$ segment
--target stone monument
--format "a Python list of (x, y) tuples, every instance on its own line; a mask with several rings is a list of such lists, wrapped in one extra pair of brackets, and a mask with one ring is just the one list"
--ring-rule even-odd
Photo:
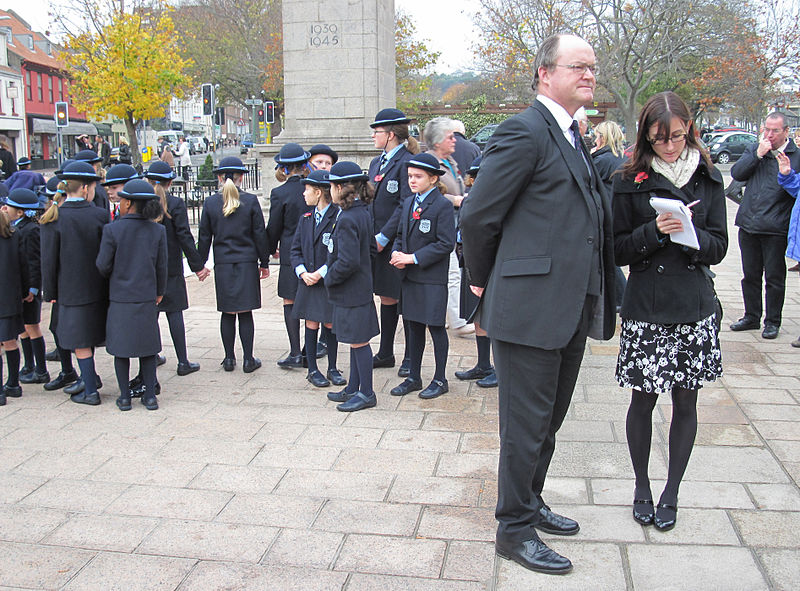
[(395, 23), (394, 0), (283, 0), (284, 129), (272, 144), (255, 146), (254, 150), (262, 161), (266, 191), (275, 185), (272, 158), (284, 143), (295, 142), (307, 148), (316, 143), (326, 143), (339, 153), (341, 159), (355, 160), (365, 168), (377, 153), (370, 138), (370, 125), (379, 109), (395, 106)]

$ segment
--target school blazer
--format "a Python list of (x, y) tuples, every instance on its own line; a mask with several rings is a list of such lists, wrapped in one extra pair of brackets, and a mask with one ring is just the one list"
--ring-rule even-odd
[(421, 204), (420, 220), (413, 219), (412, 214), (415, 199), (413, 195), (407, 198), (401, 208), (399, 219), (399, 227), (393, 250), (415, 255), (419, 264), (408, 265), (400, 271), (403, 279), (420, 283), (446, 285), (448, 280), (449, 256), (455, 245), (455, 227), (453, 223), (454, 212), (452, 203), (443, 196), (438, 189), (434, 189)]
[[(380, 156), (374, 158), (371, 162), (369, 168), (369, 181), (375, 189), (375, 195), (370, 207), (373, 218), (373, 235), (383, 233), (391, 243), (395, 238), (399, 219), (393, 216), (395, 212), (408, 196), (412, 195), (408, 182), (407, 168), (404, 164), (414, 156), (403, 145), (389, 162), (383, 172), (379, 172)], [(380, 180), (375, 180), (380, 176)]]
[(109, 223), (109, 211), (98, 208), (86, 201), (66, 202), (59, 207), (59, 215), (56, 221), (41, 226), (42, 285), (45, 301), (57, 300), (60, 305), (83, 305), (108, 301), (108, 285), (106, 279), (101, 276), (95, 264), (102, 237), (103, 227)]
[(372, 218), (366, 204), (359, 200), (354, 202), (351, 207), (342, 211), (335, 223), (329, 246), (329, 254), (327, 259), (328, 271), (324, 280), (331, 303), (341, 307), (354, 307), (364, 305), (373, 301), (373, 291), (371, 261), (372, 254), (376, 249), (375, 241), (372, 232)]
[(183, 275), (184, 270), (181, 253), (186, 256), (190, 269), (195, 273), (202, 269), (204, 264), (196, 248), (195, 241), (190, 229), (186, 205), (182, 199), (170, 193), (167, 197), (167, 210), (171, 217), (164, 216), (160, 223), (166, 228), (168, 271), (169, 275)]
[(31, 286), (28, 274), (28, 268), (21, 245), (21, 237), (15, 230), (8, 239), (0, 237), (0, 283), (3, 287), (0, 291), (0, 317), (9, 317), (22, 314), (22, 299), (27, 296)]
[(313, 272), (327, 263), (328, 246), (339, 209), (336, 205), (331, 204), (318, 225), (315, 224), (315, 216), (314, 211), (306, 213), (300, 218), (291, 249), (291, 263), (292, 269), (296, 269), (299, 265), (304, 265), (308, 272)]
[(213, 239), (214, 257), (215, 263), (259, 262), (261, 268), (267, 268), (269, 261), (267, 238), (262, 211), (256, 195), (239, 192), (240, 206), (228, 217), (223, 216), (223, 199), (221, 193), (216, 193), (205, 200), (199, 227), (198, 252), (200, 260), (206, 263)]
[[(590, 184), (584, 181), (587, 165), (581, 155), (567, 139), (547, 108), (537, 100), (531, 107), (500, 124), (485, 150), (480, 172), (459, 214), (466, 267), (470, 284), (486, 288), (478, 309), (482, 326), (496, 340), (551, 350), (566, 347), (579, 324), (588, 291), (589, 274), (598, 255), (602, 264), (602, 293), (593, 312), (589, 335), (594, 338), (612, 338), (615, 326), (613, 231), (610, 199), (588, 152), (583, 150), (592, 174)], [(602, 228), (594, 221), (599, 203), (603, 216)]]
[(30, 286), (41, 291), (41, 255), (40, 232), (39, 224), (31, 218), (24, 217), (16, 226), (16, 232), (20, 234), (21, 245), (21, 249), (27, 265)]
[(267, 232), (269, 243), (269, 254), (274, 253), (280, 246), (280, 264), (288, 266), (291, 262), (291, 246), (300, 217), (312, 209), (306, 204), (303, 196), (304, 188), (299, 175), (293, 175), (284, 184), (277, 187), (271, 191), (269, 217), (267, 228)]
[(109, 278), (109, 301), (125, 303), (154, 301), (165, 292), (168, 272), (166, 229), (160, 224), (147, 219), (139, 214), (129, 214), (104, 227), (100, 249), (96, 261), (97, 269), (103, 277)]

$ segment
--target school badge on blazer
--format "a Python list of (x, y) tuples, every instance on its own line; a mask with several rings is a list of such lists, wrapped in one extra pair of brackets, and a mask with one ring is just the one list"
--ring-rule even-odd
[(330, 251), (330, 243), (331, 233), (329, 232), (325, 232), (322, 236), (322, 241), (323, 245), (328, 246)]
[(419, 225), (419, 230), (423, 233), (427, 233), (430, 231), (431, 227), (431, 220), (427, 219), (421, 219)]
[(387, 188), (387, 192), (392, 193), (396, 193), (399, 189), (399, 182), (396, 180), (388, 180), (386, 188)]

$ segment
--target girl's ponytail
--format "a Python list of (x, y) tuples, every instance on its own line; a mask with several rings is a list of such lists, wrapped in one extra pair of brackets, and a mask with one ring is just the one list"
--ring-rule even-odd
[(233, 179), (233, 173), (225, 173), (225, 181), (222, 189), (223, 205), (223, 213), (225, 217), (227, 217), (234, 213), (238, 208), (240, 204), (239, 191)]

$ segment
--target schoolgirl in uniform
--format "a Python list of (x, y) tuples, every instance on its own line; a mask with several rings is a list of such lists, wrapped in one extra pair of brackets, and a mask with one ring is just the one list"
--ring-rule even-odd
[[(51, 352), (46, 355), (47, 361), (61, 361), (61, 371), (54, 379), (43, 386), (46, 391), (52, 391), (67, 387), (79, 382), (79, 376), (75, 370), (72, 361), (72, 352), (59, 346), (59, 340), (57, 335), (58, 313), (58, 302), (52, 302), (51, 307), (49, 329), (53, 337), (55, 345), (55, 356), (51, 358)], [(58, 212), (66, 197), (66, 183), (55, 175), (46, 184), (45, 192), (50, 202), (45, 211), (39, 218), (40, 236), (44, 233), (44, 226), (53, 222), (58, 219)], [(43, 299), (47, 299), (43, 293)], [(63, 170), (56, 172), (60, 174)]]
[[(295, 234), (291, 252), (292, 265), (300, 281), (293, 309), (294, 317), (305, 319), (305, 339), (308, 370), (307, 380), (317, 387), (326, 387), (331, 384), (342, 385), (347, 384), (336, 366), (338, 342), (331, 331), (333, 310), (323, 280), (327, 272), (328, 245), (339, 208), (331, 203), (329, 173), (325, 170), (314, 170), (302, 182), (305, 187), (304, 194), (306, 204), (315, 209), (301, 217)], [(318, 369), (316, 359), (317, 333), (321, 322), (327, 345), (328, 359), (327, 380)]]
[(158, 309), (166, 314), (170, 332), (178, 361), (177, 372), (178, 376), (184, 376), (200, 370), (200, 365), (189, 361), (187, 352), (183, 311), (189, 307), (185, 281), (182, 254), (186, 256), (190, 269), (204, 279), (208, 274), (196, 248), (194, 239), (189, 226), (187, 209), (184, 201), (170, 192), (171, 183), (176, 174), (169, 165), (157, 159), (150, 166), (145, 174), (146, 179), (153, 185), (155, 193), (159, 198), (164, 214), (160, 221), (166, 230), (167, 241), (168, 271), (167, 287)]
[(20, 335), (20, 342), (24, 357), (24, 364), (20, 370), (19, 381), (23, 383), (48, 383), (50, 379), (46, 364), (44, 339), (39, 324), (41, 316), (41, 263), (39, 226), (36, 218), (42, 207), (35, 193), (28, 188), (18, 188), (11, 191), (2, 210), (20, 238), (20, 246), (26, 262), (30, 284), (29, 291), (25, 296), (23, 303), (23, 314), (24, 330)]
[(338, 153), (328, 146), (324, 144), (318, 144), (309, 149), (310, 156), (309, 163), (313, 170), (325, 170), (329, 171), (332, 166), (338, 161)]
[(104, 226), (100, 250), (95, 262), (100, 273), (109, 280), (109, 306), (106, 325), (107, 340), (106, 345), (108, 353), (114, 356), (115, 371), (120, 391), (116, 404), (121, 411), (131, 410), (131, 393), (129, 387), (130, 357), (138, 357), (142, 377), (145, 387), (141, 402), (149, 410), (159, 409), (155, 392), (156, 374), (156, 355), (161, 349), (157, 304), (162, 300), (167, 284), (167, 241), (165, 228), (157, 223), (163, 214), (162, 205), (149, 182), (137, 179), (127, 182), (119, 193), (121, 217), (114, 223)]
[(331, 191), (332, 201), (342, 209), (335, 221), (328, 245), (327, 272), (324, 279), (329, 299), (333, 305), (333, 331), (339, 341), (350, 344), (350, 378), (347, 387), (339, 392), (329, 392), (328, 399), (340, 403), (336, 409), (345, 412), (357, 411), (375, 406), (377, 402), (372, 383), (373, 360), (369, 340), (379, 333), (378, 322), (373, 299), (371, 260), (375, 247), (371, 216), (368, 207), (375, 193), (367, 181), (368, 177), (355, 162), (341, 161), (334, 165), (330, 172)]
[(113, 166), (107, 171), (105, 179), (101, 184), (106, 190), (110, 202), (111, 212), (111, 221), (120, 218), (119, 207), (120, 198), (118, 194), (123, 188), (125, 183), (131, 180), (141, 178), (136, 169), (127, 164), (118, 164)]
[[(79, 151), (74, 158), (75, 161), (81, 161), (89, 163), (94, 169), (101, 182), (104, 178), (104, 169), (102, 165), (102, 158), (94, 150), (89, 149)], [(91, 203), (100, 208), (109, 211), (110, 205), (108, 195), (105, 189), (102, 185), (95, 186), (95, 196)]]
[[(395, 267), (390, 264), (391, 246), (396, 236), (399, 217), (394, 215), (405, 199), (413, 193), (409, 188), (405, 164), (412, 156), (420, 151), (418, 143), (410, 134), (408, 125), (411, 120), (399, 109), (387, 108), (378, 112), (371, 126), (374, 146), (382, 151), (380, 156), (374, 158), (369, 167), (369, 177), (376, 194), (372, 205), (373, 227), (378, 253), (373, 262), (374, 293), (381, 298), (380, 322), (381, 330), (380, 347), (373, 360), (374, 367), (395, 367), (394, 340), (399, 317), (400, 275)], [(406, 350), (398, 375), (405, 378), (408, 374), (408, 334), (404, 323)]]
[[(428, 153), (416, 155), (406, 163), (409, 185), (414, 194), (406, 199), (402, 207), (397, 235), (393, 248), (391, 264), (403, 271), (401, 301), (404, 320), (409, 326), (410, 376), (391, 391), (391, 395), (402, 396), (420, 389), (420, 398), (429, 399), (437, 397), (449, 391), (445, 371), (449, 344), (445, 326), (447, 306), (449, 257), (455, 246), (455, 232), (452, 203), (444, 197), (437, 187), (442, 171), (436, 158)], [(434, 345), (435, 373), (431, 384), (422, 391), (421, 366), (425, 343), (425, 329), (427, 325)]]
[(70, 395), (73, 402), (94, 405), (100, 404), (94, 360), (94, 348), (106, 341), (105, 325), (108, 302), (107, 282), (94, 265), (99, 250), (103, 226), (109, 222), (109, 211), (92, 206), (96, 182), (100, 179), (90, 164), (77, 160), (64, 168), (59, 178), (66, 181), (66, 200), (58, 210), (58, 219), (41, 227), (42, 253), (42, 280), (44, 299), (58, 302), (58, 323), (56, 331), (60, 347), (75, 352), (80, 370), (83, 390)]
[[(205, 200), (199, 227), (198, 251), (200, 259), (205, 264), (213, 241), (214, 255), (214, 272), (217, 308), (221, 313), (220, 330), (226, 356), (222, 363), (224, 371), (233, 371), (236, 364), (234, 349), (237, 315), (239, 322), (239, 334), (243, 352), (243, 372), (250, 373), (261, 367), (261, 361), (253, 357), (254, 323), (252, 311), (261, 307), (260, 280), (269, 276), (268, 262), (269, 258), (268, 242), (261, 208), (256, 196), (239, 190), (243, 176), (248, 170), (237, 157), (225, 157), (214, 171), (223, 187), (221, 192), (216, 193)], [(207, 274), (199, 275), (202, 281)]]
[(5, 352), (8, 365), (9, 380), (3, 384), (3, 367), (2, 356), (0, 356), (0, 406), (6, 404), (6, 397), (20, 397), (23, 393), (19, 381), (20, 354), (16, 337), (23, 331), (23, 309), (22, 302), (29, 292), (31, 282), (28, 276), (28, 267), (22, 247), (20, 234), (14, 229), (4, 212), (0, 210), (0, 281), (4, 287), (0, 291), (0, 344)]
[(270, 254), (279, 251), (280, 267), (278, 282), (278, 296), (283, 299), (284, 320), (290, 345), (290, 351), (287, 357), (278, 361), (277, 366), (284, 368), (298, 368), (303, 366), (300, 341), (300, 323), (293, 314), (293, 306), (297, 291), (299, 280), (291, 265), (291, 249), (296, 228), (300, 217), (311, 210), (303, 198), (304, 187), (301, 181), (311, 171), (308, 162), (310, 155), (299, 144), (286, 143), (274, 158), (277, 164), (275, 176), (282, 184), (271, 191), (269, 217), (267, 228)]
[[(480, 327), (479, 322), (474, 320), (478, 358), (476, 366), (470, 369), (455, 372), (455, 377), (460, 380), (477, 380), (476, 384), (481, 388), (497, 387), (497, 378), (490, 359), (490, 340), (486, 331)], [(465, 268), (463, 266), (463, 258), (459, 255), (459, 263), (462, 267), (461, 279), (460, 315), (465, 321), (470, 322), (479, 303), (480, 299), (471, 291)], [(478, 174), (482, 157), (478, 156), (472, 163), (467, 171), (466, 186), (471, 187)], [(460, 253), (460, 232), (457, 232), (457, 252)], [(469, 198), (468, 192), (464, 200)]]

